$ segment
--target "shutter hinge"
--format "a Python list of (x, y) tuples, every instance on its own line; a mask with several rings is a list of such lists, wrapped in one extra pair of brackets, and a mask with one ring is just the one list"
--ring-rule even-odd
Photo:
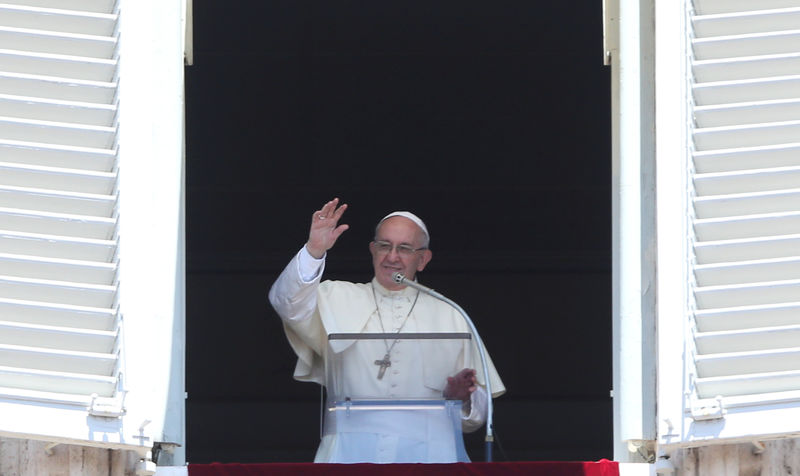
[(691, 399), (691, 416), (696, 421), (703, 421), (721, 419), (725, 418), (726, 411), (723, 405), (722, 396), (718, 396), (712, 399)]
[(108, 398), (100, 397), (96, 394), (92, 394), (92, 399), (87, 409), (90, 416), (109, 418), (118, 418), (123, 416), (126, 414), (126, 410), (124, 406), (124, 398)]

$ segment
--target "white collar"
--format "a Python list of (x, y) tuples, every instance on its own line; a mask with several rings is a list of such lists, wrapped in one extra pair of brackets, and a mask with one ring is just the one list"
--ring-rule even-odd
[(410, 300), (415, 298), (418, 291), (410, 286), (407, 286), (402, 289), (398, 290), (390, 290), (381, 285), (378, 281), (377, 278), (373, 278), (371, 283), (374, 287), (377, 293), (383, 298), (387, 298), (404, 297)]

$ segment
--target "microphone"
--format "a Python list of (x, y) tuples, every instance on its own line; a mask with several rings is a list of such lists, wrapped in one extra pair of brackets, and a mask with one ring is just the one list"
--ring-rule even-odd
[(457, 304), (453, 301), (439, 293), (413, 280), (407, 279), (403, 273), (396, 272), (392, 274), (392, 278), (395, 283), (410, 286), (448, 304), (460, 312), (476, 340), (480, 359), (483, 369), (483, 373), (487, 395), (487, 408), (486, 431), (485, 446), (486, 462), (492, 462), (493, 425), (493, 409), (492, 392), (487, 360), (485, 351), (485, 347), (475, 326), (468, 314)]
[(396, 272), (391, 276), (395, 283), (400, 284), (406, 285), (417, 289), (436, 298), (444, 301), (450, 304), (449, 300), (439, 293), (430, 288), (425, 286), (421, 284), (416, 281), (407, 279), (403, 273)]

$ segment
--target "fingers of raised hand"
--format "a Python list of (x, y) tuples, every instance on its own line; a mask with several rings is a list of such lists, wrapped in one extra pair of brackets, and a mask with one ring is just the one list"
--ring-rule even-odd
[(328, 227), (334, 227), (348, 206), (345, 204), (338, 206), (339, 200), (340, 199), (336, 198), (326, 203), (322, 208), (314, 213), (312, 219), (312, 223), (325, 222)]
[(334, 229), (333, 229), (331, 233), (334, 239), (338, 239), (338, 238), (342, 233), (348, 229), (349, 229), (349, 225), (343, 224), (344, 225), (340, 225)]
[(313, 222), (315, 222), (327, 219), (330, 214), (330, 207), (332, 201), (328, 201), (320, 210), (315, 211), (312, 217)]
[(338, 221), (341, 217), (347, 208), (348, 204), (343, 204), (337, 208), (335, 208), (332, 216)]

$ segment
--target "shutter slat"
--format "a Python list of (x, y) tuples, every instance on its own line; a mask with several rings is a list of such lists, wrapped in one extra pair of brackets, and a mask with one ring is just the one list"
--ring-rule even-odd
[(0, 22), (0, 45), (13, 45), (14, 51), (93, 58), (109, 59), (113, 57), (117, 46), (116, 38), (105, 36), (55, 32), (39, 29), (20, 28), (4, 26)]
[(800, 340), (800, 325), (793, 326), (753, 328), (743, 330), (710, 332), (698, 333), (695, 337), (698, 351), (704, 354), (714, 354), (728, 352), (742, 352), (796, 347)]
[(779, 9), (784, 9), (797, 7), (797, 0), (759, 0), (757, 3), (752, 0), (694, 0), (693, 2), (696, 13), (702, 15), (706, 15), (741, 12), (748, 12)]
[(29, 119), (99, 126), (107, 126), (113, 124), (116, 112), (116, 106), (105, 104), (89, 103), (74, 101), (58, 101), (51, 99), (42, 99), (34, 97), (0, 94), (0, 109), (6, 117), (12, 117), (22, 119)]
[(9, 140), (26, 141), (46, 141), (47, 143), (78, 147), (101, 148), (110, 148), (114, 142), (116, 131), (114, 127), (85, 125), (50, 121), (44, 121), (25, 119), (20, 119), (0, 116), (0, 135)]
[(82, 12), (90, 12), (107, 13), (111, 12), (115, 5), (116, 0), (3, 0), (3, 3), (14, 5), (24, 5), (34, 7), (39, 7), (44, 8), (70, 10)]
[(114, 14), (85, 12), (53, 8), (43, 8), (24, 5), (13, 5), (4, 1), (0, 6), (0, 24), (7, 26), (20, 28), (37, 29), (67, 33), (77, 33), (102, 36), (111, 36), (114, 32), (118, 17)]
[(800, 387), (800, 371), (786, 371), (784, 372), (770, 372), (758, 374), (740, 375), (723, 377), (697, 378), (696, 383), (700, 398), (713, 398), (719, 395), (731, 396), (752, 395), (761, 394), (767, 399), (769, 393), (786, 392), (795, 390)]
[(718, 81), (696, 84), (692, 88), (696, 105), (705, 105), (748, 102), (788, 99), (796, 99), (800, 90), (800, 75), (795, 74), (775, 77), (739, 80), (725, 81)]
[[(748, 92), (748, 88), (753, 89), (761, 82), (767, 81), (767, 77), (782, 76), (791, 76), (796, 74), (800, 65), (800, 53), (787, 53), (783, 54), (765, 55), (749, 57), (738, 57), (709, 60), (693, 60), (692, 65), (692, 70), (696, 84), (694, 88), (700, 95), (696, 94), (699, 103), (706, 103), (710, 100), (705, 99), (705, 91), (716, 86)], [(744, 80), (750, 81), (741, 85), (731, 82)], [(770, 81), (774, 85), (781, 85), (774, 81)], [(765, 91), (758, 91), (758, 94), (763, 95)]]
[[(116, 246), (112, 239), (117, 224), (115, 219), (85, 215), (45, 212), (8, 208), (0, 208), (0, 232), (3, 239), (16, 239), (21, 241), (17, 246), (7, 243), (18, 253), (22, 250), (32, 251), (28, 246), (43, 246), (40, 240), (45, 239), (52, 242), (52, 246), (44, 246), (42, 252), (47, 253), (46, 248), (51, 248), (56, 252), (67, 252), (67, 248), (74, 248), (77, 255), (70, 253), (64, 257), (70, 259), (87, 259), (80, 256), (106, 256), (106, 252), (101, 250)], [(35, 254), (24, 251), (23, 254)], [(55, 256), (46, 254), (42, 256)]]
[(734, 148), (706, 151), (695, 151), (693, 155), (694, 162), (697, 173), (713, 173), (762, 168), (775, 168), (789, 166), (800, 166), (800, 142), (784, 144), (762, 147)]
[(695, 315), (698, 332), (707, 332), (748, 329), (748, 328), (790, 326), (800, 325), (800, 301), (784, 303), (734, 307), (719, 309), (696, 310)]
[(728, 285), (695, 287), (695, 301), (698, 309), (718, 309), (735, 307), (765, 305), (783, 303), (794, 303), (800, 299), (800, 281), (796, 280), (789, 281), (767, 282)]
[(694, 132), (693, 137), (697, 150), (723, 149), (739, 147), (755, 147), (789, 143), (795, 142), (800, 136), (800, 120), (793, 120), (773, 123), (759, 124), (749, 124), (702, 128), (696, 128)]
[(99, 240), (64, 236), (17, 232), (0, 230), (0, 249), (7, 253), (78, 260), (89, 261), (108, 262), (113, 258), (116, 247), (116, 241), (110, 240)]
[(698, 127), (705, 128), (746, 124), (771, 123), (790, 121), (800, 116), (800, 99), (788, 99), (784, 100), (764, 101), (708, 106), (699, 106), (694, 109), (695, 120)]
[(695, 191), (701, 196), (779, 190), (796, 188), (800, 182), (800, 166), (779, 168), (700, 174), (696, 174), (694, 178)]
[(0, 138), (0, 154), (8, 160), (20, 164), (24, 164), (107, 172), (112, 171), (116, 160), (116, 150), (110, 149), (68, 147), (37, 142), (14, 141)]
[(753, 11), (693, 16), (692, 21), (693, 28), (696, 36), (705, 38), (741, 34), (788, 30), (797, 29), (800, 24), (800, 7), (769, 10)]
[(794, 256), (800, 254), (800, 234), (793, 235), (773, 235), (765, 237), (742, 239), (711, 241), (706, 242), (700, 241), (695, 244), (695, 254), (698, 264), (704, 264), (743, 261), (750, 259), (765, 259)]
[(0, 344), (53, 349), (62, 349), (72, 351), (110, 354), (114, 349), (117, 336), (117, 331), (103, 331), (21, 323), (4, 321), (0, 321)]
[(111, 104), (115, 99), (117, 83), (113, 81), (102, 81), (84, 80), (56, 77), (43, 74), (28, 74), (5, 72), (0, 67), (0, 90), (7, 94), (23, 96), (31, 96), (39, 98), (47, 98), (66, 101), (74, 101), (92, 103)]
[(110, 195), (114, 190), (116, 182), (116, 173), (98, 172), (74, 169), (34, 166), (0, 162), (0, 184), (11, 186), (87, 193), (103, 195)]
[(702, 241), (712, 241), (755, 238), (764, 238), (770, 236), (800, 234), (800, 212), (790, 212), (759, 214), (744, 216), (728, 216), (719, 218), (699, 219), (694, 221), (694, 228), (697, 238)]
[(82, 328), (93, 330), (111, 330), (116, 327), (117, 317), (116, 309), (110, 308), (102, 308), (53, 303), (47, 303), (35, 301), (13, 299), (2, 297), (0, 301), (0, 313), (4, 320), (31, 324), (63, 327)]
[(702, 197), (696, 198), (694, 203), (698, 218), (730, 217), (740, 215), (746, 215), (765, 214), (783, 212), (792, 212), (800, 209), (800, 189), (754, 192)]
[(113, 393), (117, 384), (116, 377), (49, 371), (44, 371), (32, 369), (23, 369), (12, 367), (0, 367), (0, 389), (4, 387), (54, 393), (59, 393), (79, 395), (85, 395), (98, 394), (99, 396), (110, 397)]
[(99, 82), (108, 82), (113, 79), (116, 69), (116, 61), (112, 60), (78, 56), (25, 52), (0, 48), (0, 71), (8, 73), (31, 74), (43, 74), (63, 80), (83, 80)]
[(700, 377), (713, 376), (726, 376), (789, 371), (800, 371), (800, 348), (795, 347), (784, 349), (776, 349), (759, 351), (731, 352), (698, 356), (696, 360)]
[(116, 356), (110, 353), (85, 352), (60, 349), (55, 350), (42, 347), (29, 347), (18, 345), (12, 345), (0, 344), (0, 367), (15, 367), (34, 370), (75, 373), (103, 376), (111, 374), (116, 362)]
[(0, 207), (9, 208), (25, 208), (38, 211), (108, 217), (112, 215), (116, 202), (116, 195), (106, 195), (82, 193), (0, 185)]
[(60, 281), (78, 283), (111, 285), (114, 281), (117, 269), (116, 264), (112, 263), (85, 261), (58, 259), (24, 255), (14, 255), (0, 252), (0, 268), (6, 276)]
[[(791, 280), (796, 279), (800, 280), (800, 255), (795, 257), (706, 264), (698, 264), (694, 267), (696, 280), (699, 286), (711, 286)], [(795, 252), (800, 254), (800, 249)]]
[(773, 31), (718, 37), (700, 38), (693, 40), (692, 45), (696, 59), (702, 60), (754, 56), (762, 56), (795, 52), (800, 50), (800, 31), (795, 29), (788, 31)]
[(73, 283), (61, 281), (21, 278), (0, 275), (0, 294), (8, 299), (25, 300), (67, 304), (76, 306), (95, 307), (110, 307), (114, 304), (116, 295), (116, 286)]

